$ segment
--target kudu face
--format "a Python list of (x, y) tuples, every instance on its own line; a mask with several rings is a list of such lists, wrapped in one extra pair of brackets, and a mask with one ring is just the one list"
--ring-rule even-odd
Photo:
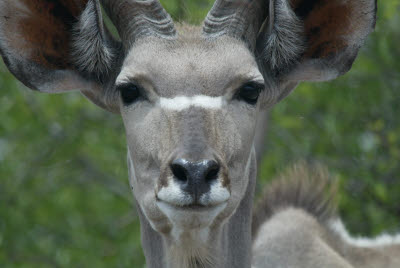
[[(217, 40), (195, 39), (180, 39), (173, 41), (163, 41), (156, 38), (147, 38), (135, 44), (126, 58), (121, 71), (116, 80), (117, 89), (122, 90), (121, 111), (125, 126), (129, 149), (131, 182), (135, 197), (146, 216), (158, 231), (168, 231), (173, 226), (181, 229), (204, 228), (219, 223), (232, 214), (243, 196), (248, 182), (249, 162), (258, 110), (260, 109), (261, 95), (268, 93), (254, 57), (244, 43), (229, 37), (225, 37)], [(123, 90), (139, 90), (136, 100), (126, 100)]]

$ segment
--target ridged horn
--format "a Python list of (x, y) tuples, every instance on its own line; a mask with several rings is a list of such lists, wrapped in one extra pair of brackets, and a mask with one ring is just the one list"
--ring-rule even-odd
[(262, 1), (258, 0), (216, 0), (212, 8), (204, 21), (203, 30), (203, 34), (208, 37), (217, 37), (223, 35), (227, 35), (244, 40), (248, 43), (249, 47), (254, 48), (257, 35), (264, 20), (268, 13), (268, 9), (269, 1), (265, 0)]
[(103, 7), (116, 27), (123, 43), (124, 47), (128, 49), (138, 37), (143, 36), (154, 35), (169, 39), (175, 38), (176, 32), (172, 19), (168, 13), (167, 13), (158, 0), (101, 0)]

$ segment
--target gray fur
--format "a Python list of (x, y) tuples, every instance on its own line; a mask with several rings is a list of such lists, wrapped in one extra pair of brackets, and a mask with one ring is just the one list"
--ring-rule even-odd
[[(137, 209), (139, 213), (141, 224), (142, 244), (146, 258), (146, 267), (153, 268), (212, 268), (216, 267), (221, 268), (236, 268), (250, 267), (251, 259), (251, 217), (253, 197), (256, 178), (256, 163), (255, 154), (253, 151), (249, 165), (249, 173), (245, 176), (249, 178), (249, 183), (246, 188), (244, 196), (239, 206), (227, 222), (222, 226), (217, 226), (211, 227), (216, 229), (211, 238), (208, 250), (208, 257), (213, 262), (203, 265), (182, 266), (182, 262), (187, 263), (184, 251), (178, 251), (173, 254), (178, 254), (179, 261), (171, 263), (171, 259), (166, 256), (169, 251), (170, 241), (165, 241), (164, 234), (154, 230), (149, 221), (144, 215), (141, 208), (137, 204)], [(133, 176), (131, 167), (130, 170), (130, 179)]]
[(400, 266), (400, 236), (392, 237), (386, 236), (384, 241), (378, 237), (375, 242), (364, 238), (352, 238), (342, 226), (340, 220), (335, 212), (336, 208), (335, 200), (336, 187), (325, 168), (320, 166), (312, 167), (300, 162), (284, 173), (267, 187), (259, 204), (255, 210), (253, 225), (254, 240), (253, 245), (253, 268), (275, 268), (279, 267), (314, 268), (326, 267), (331, 268), (395, 268)]
[[(127, 137), (132, 161), (130, 178), (134, 193), (141, 210), (146, 217), (142, 219), (142, 226), (152, 226), (153, 232), (147, 229), (143, 244), (150, 247), (144, 247), (145, 255), (154, 260), (165, 258), (164, 265), (149, 260), (149, 267), (183, 267), (192, 260), (210, 260), (211, 264), (204, 267), (250, 267), (251, 232), (251, 211), (255, 180), (255, 154), (252, 150), (252, 142), (256, 124), (254, 118), (260, 105), (253, 107), (240, 102), (232, 97), (241, 84), (252, 79), (263, 79), (257, 68), (257, 64), (249, 51), (237, 40), (227, 37), (212, 41), (201, 39), (200, 32), (198, 36), (192, 32), (188, 35), (183, 35), (175, 42), (161, 42), (156, 38), (148, 38), (135, 44), (131, 53), (126, 59), (116, 83), (133, 81), (147, 87), (150, 102), (145, 102), (122, 108), (122, 114), (127, 132)], [(178, 243), (174, 241), (174, 218), (170, 216), (166, 217), (157, 207), (156, 200), (145, 198), (154, 193), (159, 178), (168, 177), (168, 162), (171, 156), (188, 157), (195, 160), (201, 159), (211, 151), (223, 164), (222, 170), (228, 174), (230, 191), (234, 193), (226, 206), (211, 224), (206, 244), (195, 240)], [(163, 110), (157, 106), (157, 99), (192, 95), (223, 96), (226, 102), (222, 108), (216, 110), (193, 107), (183, 111)], [(158, 237), (154, 232), (158, 232), (163, 242), (163, 249), (156, 251), (159, 246), (146, 240), (150, 237)], [(222, 60), (231, 68), (220, 68), (217, 63)], [(187, 231), (187, 236), (194, 235), (196, 230)], [(146, 54), (137, 52), (149, 48)], [(206, 56), (208, 61), (198, 61)], [(159, 89), (155, 93), (151, 88)], [(187, 218), (194, 217), (188, 213)]]
[(336, 218), (336, 205), (334, 201), (336, 190), (336, 186), (334, 186), (329, 178), (329, 174), (327, 170), (321, 166), (315, 165), (313, 168), (304, 163), (298, 163), (289, 169), (277, 179), (275, 180), (267, 187), (262, 195), (263, 197), (257, 204), (253, 214), (252, 230), (254, 239), (261, 224), (269, 219), (276, 213), (289, 207), (298, 208), (303, 210), (310, 214), (322, 223), (327, 223), (328, 221)]

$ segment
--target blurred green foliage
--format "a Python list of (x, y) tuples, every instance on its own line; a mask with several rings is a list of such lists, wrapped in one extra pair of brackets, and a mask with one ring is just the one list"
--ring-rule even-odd
[[(77, 93), (58, 95), (46, 95), (27, 90), (0, 63), (0, 267), (144, 267), (144, 259), (140, 245), (139, 221), (133, 207), (133, 199), (128, 186), (124, 129), (119, 116), (110, 114), (94, 106)], [(376, 31), (368, 40), (353, 68), (347, 75), (333, 82), (316, 84), (302, 83), (292, 94), (273, 109), (267, 137), (267, 152), (261, 168), (261, 186), (292, 162), (303, 158), (324, 163), (340, 181), (340, 212), (351, 231), (356, 234), (375, 235), (384, 230), (394, 232), (400, 228), (400, 47), (400, 3), (396, 0), (379, 1), (379, 13)], [(211, 6), (213, 0), (163, 0), (163, 4), (175, 19), (199, 23)]]

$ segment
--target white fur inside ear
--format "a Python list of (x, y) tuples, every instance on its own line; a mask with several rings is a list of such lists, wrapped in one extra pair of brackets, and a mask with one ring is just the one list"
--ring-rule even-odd
[(172, 98), (160, 98), (159, 103), (162, 109), (165, 109), (179, 111), (186, 109), (190, 107), (198, 107), (208, 109), (221, 109), (224, 103), (223, 97), (219, 96), (220, 97), (215, 97), (203, 95), (197, 95), (189, 97), (185, 96), (179, 96)]
[(288, 0), (276, 0), (272, 2), (273, 8), (270, 12), (273, 19), (271, 28), (267, 27), (265, 29), (270, 29), (269, 31), (263, 33), (263, 38), (265, 43), (263, 53), (264, 60), (268, 62), (273, 70), (285, 67), (294, 63), (300, 56), (304, 49), (303, 26), (300, 20), (291, 8)]
[(106, 33), (103, 28), (100, 6), (94, 1), (88, 1), (87, 5), (80, 17), (78, 21), (74, 26), (72, 37), (72, 44), (71, 55), (75, 65), (80, 71), (87, 72), (97, 75), (99, 77), (107, 74), (110, 72), (113, 65), (113, 61), (117, 53), (112, 45), (108, 41)]

